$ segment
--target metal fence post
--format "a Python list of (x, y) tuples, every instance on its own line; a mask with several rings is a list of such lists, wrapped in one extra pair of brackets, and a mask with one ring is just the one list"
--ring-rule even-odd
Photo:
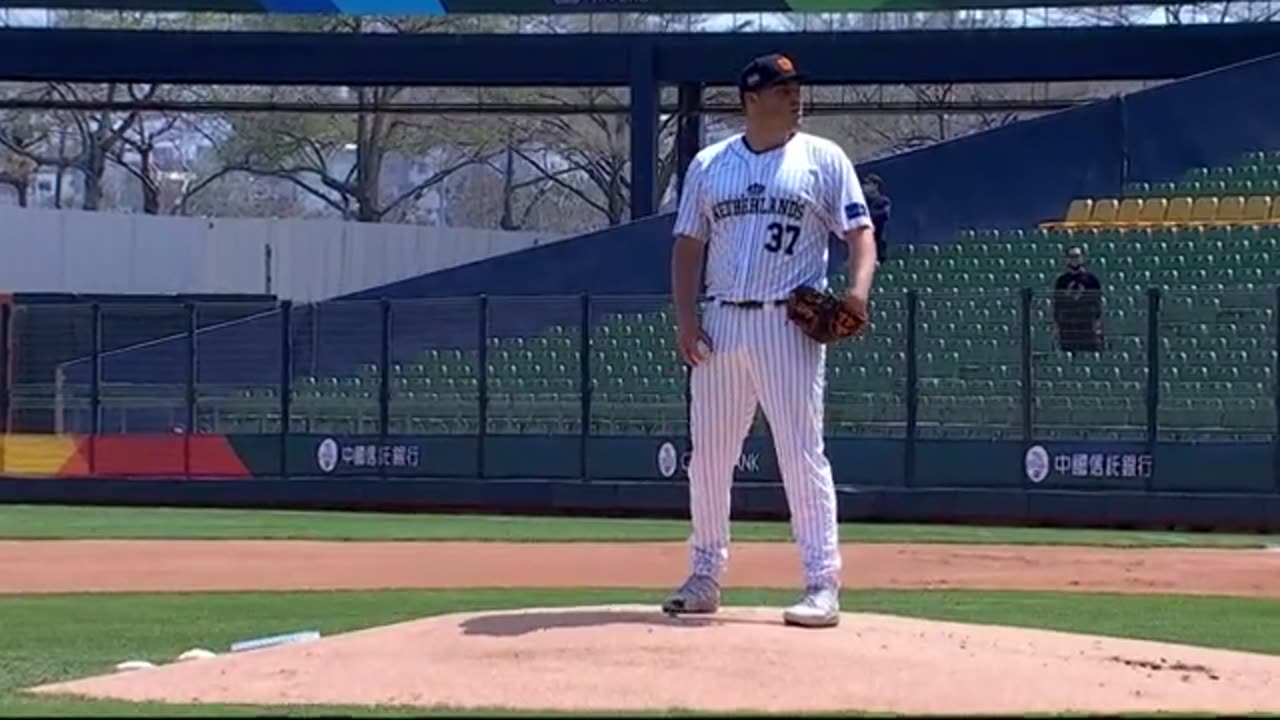
[(487, 452), (487, 429), (489, 412), (488, 387), (489, 375), (488, 371), (489, 301), (487, 295), (481, 294), (478, 299), (477, 340), (478, 344), (477, 381), (477, 425), (476, 470), (477, 476), (481, 479), (487, 478), (486, 456)]
[(7, 434), (10, 430), (11, 395), (12, 391), (11, 384), (11, 341), (12, 307), (10, 303), (0, 303), (0, 434)]
[[(1160, 330), (1159, 325), (1161, 298), (1161, 290), (1157, 287), (1148, 288), (1147, 329), (1147, 385), (1146, 389), (1147, 407), (1147, 451), (1151, 458), (1153, 468), (1158, 440), (1158, 411), (1160, 399)], [(1151, 489), (1151, 476), (1145, 479), (1146, 491)]]
[(198, 311), (195, 302), (186, 302), (184, 306), (186, 317), (186, 328), (185, 343), (186, 355), (184, 408), (185, 412), (184, 453), (184, 475), (188, 480), (192, 475), (191, 452), (191, 435), (196, 432), (197, 400), (196, 386), (197, 378), (197, 347)]
[(585, 482), (589, 480), (589, 444), (591, 436), (592, 402), (593, 391), (591, 358), (592, 354), (591, 332), (591, 296), (584, 292), (580, 297), (580, 398), (581, 402), (579, 463), (579, 478)]
[(380, 351), (379, 374), (379, 449), (378, 453), (380, 474), (385, 479), (387, 472), (387, 463), (381, 461), (387, 448), (390, 429), (391, 375), (392, 306), (389, 299), (383, 298), (379, 301), (380, 319)]
[(1020, 316), (1021, 411), (1021, 421), (1024, 444), (1028, 445), (1032, 442), (1034, 434), (1034, 398), (1035, 400), (1032, 355), (1033, 344), (1031, 315), (1032, 313), (1033, 289), (1025, 286), (1021, 289)]
[(1275, 296), (1273, 308), (1273, 315), (1275, 334), (1275, 344), (1272, 350), (1276, 352), (1275, 364), (1273, 371), (1273, 422), (1273, 434), (1274, 454), (1273, 471), (1275, 475), (1275, 483), (1277, 490), (1280, 490), (1280, 284), (1275, 289)]
[(919, 294), (915, 288), (907, 291), (906, 350), (906, 374), (905, 403), (906, 419), (904, 453), (904, 483), (908, 488), (914, 485), (916, 470), (916, 445), (919, 397), (918, 358), (918, 314)]
[(280, 345), (281, 361), (279, 384), (280, 406), (281, 413), (279, 439), (279, 467), (280, 477), (285, 479), (289, 477), (288, 456), (291, 425), (293, 350), (292, 315), (294, 301), (285, 299), (280, 303), (281, 329)]
[(101, 305), (94, 301), (90, 306), (91, 334), (90, 392), (90, 428), (88, 470), (90, 476), (96, 475), (97, 465), (97, 438), (101, 431), (101, 400), (102, 358), (103, 338)]

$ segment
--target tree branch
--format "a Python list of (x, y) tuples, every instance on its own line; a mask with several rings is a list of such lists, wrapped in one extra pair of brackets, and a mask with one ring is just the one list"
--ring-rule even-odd
[(216, 171), (186, 190), (183, 195), (179, 203), (179, 211), (182, 215), (186, 215), (188, 211), (188, 201), (197, 194), (213, 183), (225, 176), (238, 171), (235, 167), (227, 166)]
[(65, 168), (76, 167), (76, 160), (50, 155), (44, 155), (29, 149), (27, 144), (19, 144), (0, 129), (0, 146), (16, 154), (40, 165)]
[(541, 201), (555, 186), (549, 183), (538, 189), (536, 194), (531, 198), (521, 215), (521, 219), (518, 224), (519, 227), (523, 227), (527, 224), (529, 217), (533, 211)]
[(107, 159), (130, 173), (145, 185), (154, 189), (156, 188), (156, 184), (153, 178), (148, 177), (138, 168), (134, 167), (123, 159), (121, 151), (117, 151), (112, 153), (107, 153)]
[(470, 157), (433, 174), (424, 180), (418, 183), (397, 197), (385, 207), (378, 210), (377, 215), (380, 219), (396, 209), (401, 204), (407, 200), (420, 194), (428, 188), (441, 182), (462, 169), (471, 165), (483, 162), (480, 158)]
[(334, 209), (346, 216), (349, 208), (349, 203), (339, 203), (297, 176), (308, 173), (317, 175), (324, 186), (342, 193), (344, 200), (349, 196), (340, 189), (333, 187), (332, 180), (327, 174), (311, 168), (299, 167), (286, 168), (271, 170), (236, 164), (227, 167), (227, 171), (238, 171), (262, 177), (269, 177), (286, 180), (313, 196), (321, 200)]
[(16, 193), (21, 194), (24, 186), (29, 183), (16, 175), (6, 171), (0, 171), (0, 185), (6, 185), (12, 187)]
[(553, 183), (566, 190), (580, 199), (589, 206), (607, 217), (609, 213), (608, 208), (587, 196), (583, 191), (552, 173), (522, 150), (516, 147), (515, 152), (545, 177)]

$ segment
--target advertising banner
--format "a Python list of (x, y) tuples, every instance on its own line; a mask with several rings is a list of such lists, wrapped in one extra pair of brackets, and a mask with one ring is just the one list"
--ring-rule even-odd
[(469, 436), (389, 436), (384, 440), (378, 436), (348, 435), (302, 435), (291, 438), (289, 461), (290, 475), (345, 476), (360, 475), (365, 476), (385, 474), (390, 477), (467, 477), (476, 474), (476, 438)]
[(1074, 441), (1076, 442), (1051, 442), (1034, 444), (1027, 448), (1024, 458), (1024, 473), (1028, 486), (1049, 489), (1108, 489), (1143, 490), (1154, 474), (1154, 458), (1144, 443)]
[[(600, 479), (678, 481), (687, 480), (691, 453), (691, 443), (687, 437), (604, 437), (591, 439), (589, 446), (589, 470), (591, 477)], [(827, 440), (825, 451), (832, 464), (837, 484), (868, 486), (899, 486), (903, 484), (903, 446), (900, 440), (886, 439), (836, 438)], [(781, 475), (771, 436), (752, 436), (747, 439), (735, 462), (734, 481), (781, 482)]]

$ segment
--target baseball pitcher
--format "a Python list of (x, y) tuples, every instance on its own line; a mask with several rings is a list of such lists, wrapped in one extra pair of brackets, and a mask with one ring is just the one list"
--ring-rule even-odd
[[(762, 407), (771, 429), (806, 583), (802, 599), (782, 614), (786, 623), (824, 628), (838, 624), (842, 561), (838, 542), (836, 501), (831, 468), (824, 451), (824, 397), (826, 344), (856, 335), (865, 325), (876, 259), (873, 229), (861, 184), (850, 159), (836, 143), (798, 130), (801, 120), (800, 76), (791, 58), (770, 54), (751, 61), (740, 74), (739, 90), (746, 117), (745, 131), (701, 150), (689, 166), (676, 219), (672, 277), (680, 354), (691, 367), (691, 455), (689, 471), (692, 530), (690, 576), (662, 603), (666, 613), (711, 613), (719, 609), (721, 578), (728, 559), (731, 484), (736, 463), (758, 406)], [(849, 244), (849, 289), (840, 296), (827, 289), (828, 238), (834, 232)], [(697, 300), (704, 247), (706, 251), (707, 302), (700, 316)]]

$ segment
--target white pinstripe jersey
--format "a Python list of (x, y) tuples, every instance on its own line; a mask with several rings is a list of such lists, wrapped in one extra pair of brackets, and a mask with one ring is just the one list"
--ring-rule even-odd
[(766, 152), (753, 152), (741, 132), (701, 150), (688, 167), (673, 232), (708, 242), (706, 265), (707, 295), (718, 300), (780, 300), (802, 283), (819, 289), (827, 288), (828, 236), (833, 232), (842, 237), (851, 228), (872, 225), (859, 178), (848, 155), (833, 141), (799, 132), (784, 145)]

